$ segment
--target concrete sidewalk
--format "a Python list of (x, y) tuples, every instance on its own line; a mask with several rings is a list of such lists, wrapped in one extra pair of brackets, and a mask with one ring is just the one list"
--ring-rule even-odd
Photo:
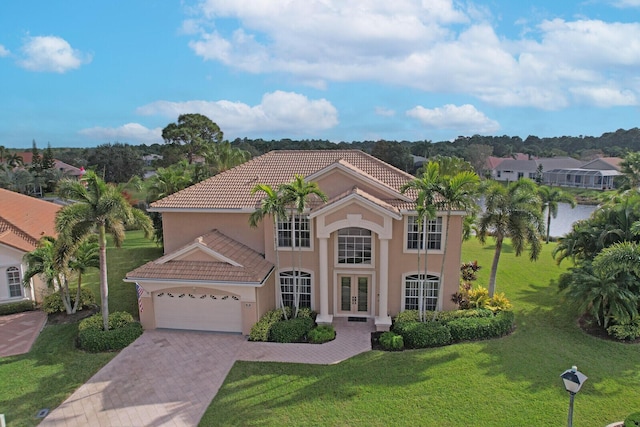
[(324, 364), (334, 364), (371, 349), (370, 334), (375, 328), (371, 320), (365, 323), (351, 322), (337, 318), (334, 324), (337, 335), (334, 341), (320, 345), (306, 344), (284, 344), (248, 342), (244, 336), (232, 334), (163, 330), (146, 331), (141, 337), (119, 354), (59, 407), (51, 412), (40, 426), (196, 426), (219, 389), (236, 360)]

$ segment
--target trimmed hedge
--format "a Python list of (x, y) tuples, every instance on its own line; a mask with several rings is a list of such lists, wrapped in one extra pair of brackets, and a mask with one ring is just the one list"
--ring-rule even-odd
[(407, 322), (397, 322), (394, 326), (394, 332), (402, 336), (404, 341), (404, 345), (408, 348), (421, 348), (436, 347), (446, 345), (451, 342), (451, 334), (447, 326), (437, 323)]
[[(444, 322), (448, 322), (454, 319), (472, 317), (492, 317), (495, 313), (489, 309), (483, 308), (476, 309), (465, 309), (449, 311), (441, 311), (436, 313), (436, 321)], [(406, 310), (399, 313), (394, 319), (395, 322), (419, 322), (419, 314), (418, 310)], [(425, 311), (425, 318), (427, 322), (431, 321), (433, 319), (434, 311)]]
[(332, 325), (320, 325), (315, 328), (311, 329), (307, 335), (310, 343), (321, 344), (335, 339), (336, 333)]
[(138, 338), (143, 332), (142, 325), (134, 320), (131, 314), (126, 312), (114, 312), (109, 315), (109, 330), (105, 332), (102, 328), (102, 318), (101, 314), (97, 314), (81, 321), (78, 328), (79, 330), (77, 342), (80, 349), (90, 352), (99, 352), (120, 350), (126, 347)]
[(493, 317), (487, 318), (463, 318), (455, 319), (447, 323), (453, 341), (455, 342), (486, 339), (504, 336), (510, 332), (513, 328), (514, 318), (513, 312), (509, 311), (501, 311)]
[[(494, 315), (491, 310), (483, 309), (461, 310), (438, 313), (438, 321), (434, 322), (404, 321), (396, 321), (393, 326), (393, 331), (402, 336), (406, 348), (425, 348), (441, 346), (456, 342), (494, 338), (504, 336), (512, 331), (514, 323), (514, 313), (510, 311), (502, 311)], [(403, 316), (399, 315), (396, 319), (406, 318), (410, 319), (414, 317), (413, 312)]]
[(308, 317), (297, 317), (299, 318), (279, 321), (272, 325), (269, 334), (269, 341), (283, 343), (289, 343), (302, 341), (304, 338), (314, 326), (314, 322), (312, 318)]
[(0, 315), (6, 315), (24, 312), (29, 311), (33, 311), (35, 308), (35, 303), (30, 300), (20, 300), (22, 301), (13, 302), (0, 305)]
[[(56, 292), (45, 297), (42, 306), (43, 311), (50, 314), (61, 312), (65, 312), (66, 310), (63, 303), (62, 298), (59, 292)], [(77, 310), (82, 310), (83, 307), (87, 307), (96, 303), (95, 297), (90, 289), (83, 287), (81, 290), (81, 299)], [(72, 307), (75, 302), (76, 294), (76, 289), (70, 291), (70, 298)]]
[[(249, 341), (272, 341), (271, 336), (271, 330), (275, 324), (281, 321), (284, 321), (283, 310), (280, 308), (265, 313), (260, 319), (251, 329), (249, 336)], [(312, 325), (314, 324), (316, 316), (315, 312), (308, 308), (300, 308), (298, 311), (298, 315), (297, 319), (305, 318), (311, 320)], [(293, 313), (290, 307), (285, 307), (285, 311), (288, 319), (291, 319)]]

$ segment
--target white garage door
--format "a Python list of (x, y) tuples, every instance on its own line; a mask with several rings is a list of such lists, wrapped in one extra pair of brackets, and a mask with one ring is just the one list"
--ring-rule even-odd
[(187, 292), (158, 292), (153, 294), (154, 308), (157, 328), (231, 332), (242, 332), (241, 303), (237, 297), (212, 293), (202, 294), (191, 294)]

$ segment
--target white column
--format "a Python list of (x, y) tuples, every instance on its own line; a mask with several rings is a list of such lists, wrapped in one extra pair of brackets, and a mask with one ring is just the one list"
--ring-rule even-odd
[(328, 289), (329, 285), (328, 274), (328, 238), (324, 237), (319, 237), (319, 274), (320, 306), (320, 312), (316, 319), (317, 324), (331, 324), (333, 316), (329, 314), (329, 294)]
[(381, 237), (380, 241), (380, 261), (378, 286), (379, 290), (379, 300), (378, 315), (375, 319), (375, 323), (377, 331), (389, 330), (391, 323), (391, 319), (388, 313), (388, 284), (389, 274), (388, 270), (389, 262), (389, 250), (388, 246), (389, 240)]

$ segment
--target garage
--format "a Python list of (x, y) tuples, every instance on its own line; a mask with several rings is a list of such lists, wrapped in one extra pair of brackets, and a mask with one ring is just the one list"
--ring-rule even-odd
[(187, 290), (184, 292), (172, 290), (171, 292), (162, 291), (153, 293), (153, 302), (155, 314), (156, 327), (161, 328), (242, 333), (242, 317), (240, 300), (237, 296), (221, 293), (214, 290), (204, 293), (191, 293)]

